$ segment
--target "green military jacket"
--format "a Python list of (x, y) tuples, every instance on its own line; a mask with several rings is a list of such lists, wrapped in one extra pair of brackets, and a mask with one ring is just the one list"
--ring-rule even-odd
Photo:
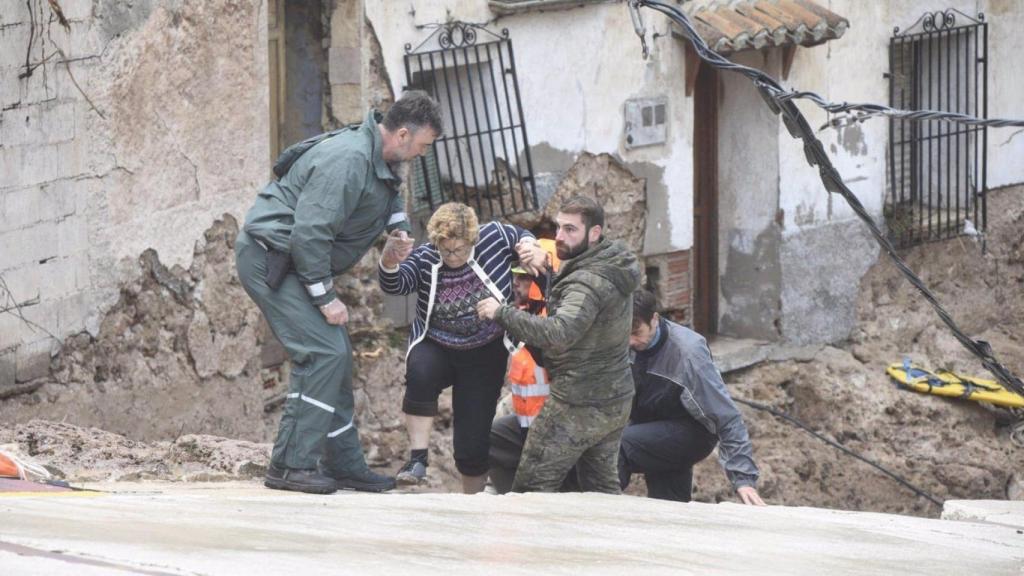
[(629, 361), (629, 338), (632, 328), (632, 293), (638, 287), (641, 273), (636, 257), (621, 241), (602, 240), (577, 257), (563, 262), (561, 269), (553, 280), (549, 294), (547, 318), (538, 317), (506, 304), (497, 309), (495, 320), (516, 338), (544, 350), (544, 364), (550, 374), (550, 395), (569, 404), (597, 406), (627, 399), (635, 392)]
[(366, 252), (383, 231), (397, 229), (411, 230), (399, 190), (400, 180), (382, 157), (382, 140), (378, 125), (381, 116), (371, 111), (361, 126), (344, 131), (317, 144), (300, 156), (280, 180), (271, 182), (259, 193), (255, 203), (246, 216), (245, 231), (269, 247), (290, 254), (296, 272), (314, 304), (320, 306), (336, 298), (332, 278), (352, 267)]

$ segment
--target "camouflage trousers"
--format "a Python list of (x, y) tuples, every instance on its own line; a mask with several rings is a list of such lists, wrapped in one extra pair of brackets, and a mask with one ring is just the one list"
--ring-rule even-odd
[(631, 407), (631, 398), (600, 406), (570, 405), (549, 396), (540, 413), (531, 425), (512, 488), (513, 492), (556, 492), (571, 469), (576, 465), (580, 490), (617, 494), (621, 493), (617, 469), (617, 461), (621, 435), (628, 421)]

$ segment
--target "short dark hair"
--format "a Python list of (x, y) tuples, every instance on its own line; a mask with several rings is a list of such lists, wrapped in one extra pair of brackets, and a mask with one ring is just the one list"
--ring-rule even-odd
[(580, 214), (585, 228), (589, 229), (593, 226), (604, 226), (604, 211), (602, 207), (596, 200), (585, 196), (575, 195), (564, 201), (559, 208), (559, 212), (569, 214)]
[(390, 108), (386, 113), (383, 120), (383, 124), (388, 131), (395, 131), (403, 127), (407, 128), (410, 132), (414, 132), (421, 127), (426, 126), (430, 127), (438, 137), (443, 133), (441, 117), (440, 105), (423, 90), (408, 90)]
[(657, 304), (656, 299), (653, 293), (642, 288), (637, 290), (633, 294), (633, 329), (636, 329), (641, 323), (646, 324), (650, 324), (657, 310)]

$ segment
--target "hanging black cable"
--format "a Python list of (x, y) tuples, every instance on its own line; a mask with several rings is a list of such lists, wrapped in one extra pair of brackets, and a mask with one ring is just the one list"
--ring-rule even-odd
[[(989, 344), (985, 341), (972, 339), (962, 331), (932, 293), (896, 252), (896, 250), (874, 222), (859, 200), (846, 185), (825, 151), (823, 144), (815, 136), (813, 130), (794, 102), (795, 97), (807, 98), (819, 105), (827, 103), (821, 97), (804, 92), (789, 93), (772, 77), (758, 70), (732, 62), (710, 49), (697, 32), (687, 15), (677, 7), (657, 0), (628, 0), (634, 26), (641, 38), (645, 56), (647, 51), (644, 27), (639, 14), (639, 7), (646, 7), (664, 14), (682, 28), (682, 33), (703, 61), (718, 69), (740, 73), (755, 83), (766, 104), (775, 114), (780, 115), (792, 137), (803, 140), (806, 159), (811, 166), (817, 166), (821, 180), (828, 192), (840, 194), (859, 218), (864, 222), (878, 243), (912, 285), (918, 290), (962, 345), (981, 360), (982, 364), (1009, 389), (1024, 396), (1024, 383), (999, 362)], [(866, 112), (885, 114), (885, 107), (874, 105), (843, 105), (851, 110), (858, 106)], [(924, 120), (929, 111), (899, 111), (908, 120)], [(1006, 126), (1024, 125), (1022, 121), (998, 120)], [(941, 118), (952, 121), (960, 121), (953, 117)]]
[(816, 438), (848, 455), (868, 464), (907, 488), (941, 508), (943, 506), (943, 502), (922, 489), (918, 488), (901, 476), (885, 468), (879, 464), (860, 455), (847, 448), (841, 444), (822, 435), (795, 418), (785, 413), (766, 405), (750, 401), (733, 396), (733, 400), (738, 403), (743, 404), (755, 409), (767, 412), (778, 418), (782, 419), (804, 430)]

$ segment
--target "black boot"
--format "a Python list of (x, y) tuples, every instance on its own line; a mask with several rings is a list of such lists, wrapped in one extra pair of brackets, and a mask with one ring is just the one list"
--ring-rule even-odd
[(295, 491), (318, 494), (329, 494), (334, 492), (338, 489), (334, 480), (321, 474), (315, 469), (301, 469), (279, 468), (270, 463), (265, 478), (264, 485), (271, 489)]
[(395, 488), (395, 478), (375, 473), (368, 468), (361, 472), (333, 475), (338, 489), (344, 489), (369, 492), (383, 492)]

